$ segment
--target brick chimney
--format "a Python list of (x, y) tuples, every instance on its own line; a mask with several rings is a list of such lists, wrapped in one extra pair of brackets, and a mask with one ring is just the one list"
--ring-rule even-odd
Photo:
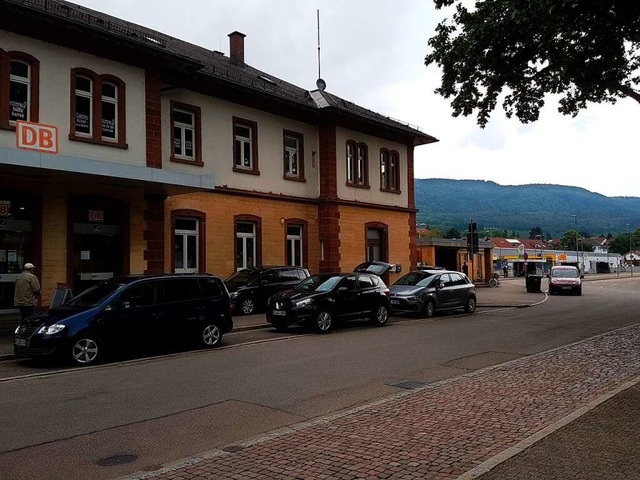
[(241, 65), (244, 64), (244, 39), (246, 35), (238, 31), (234, 31), (228, 35), (230, 39), (230, 59), (235, 62)]

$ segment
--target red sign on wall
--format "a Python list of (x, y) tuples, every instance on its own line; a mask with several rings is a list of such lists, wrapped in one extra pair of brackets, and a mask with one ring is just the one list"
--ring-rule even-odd
[(16, 147), (25, 150), (33, 150), (46, 153), (58, 154), (58, 130), (56, 126), (34, 123), (30, 122), (18, 121), (16, 124)]
[(98, 223), (103, 223), (104, 221), (104, 210), (89, 210), (88, 213), (88, 218), (89, 222)]
[(10, 216), (11, 205), (11, 201), (0, 201), (0, 217), (6, 217)]

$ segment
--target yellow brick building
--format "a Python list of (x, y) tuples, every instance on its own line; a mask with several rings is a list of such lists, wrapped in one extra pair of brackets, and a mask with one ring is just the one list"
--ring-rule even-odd
[(0, 17), (13, 19), (0, 28), (0, 314), (12, 311), (13, 282), (25, 262), (34, 263), (43, 288), (42, 304), (47, 306), (58, 283), (67, 284), (75, 293), (102, 280), (121, 274), (169, 272), (211, 272), (223, 277), (249, 265), (297, 264), (313, 272), (348, 271), (365, 260), (383, 260), (402, 265), (404, 272), (417, 265), (413, 179), (414, 148), (437, 140), (424, 132), (354, 104), (321, 89), (306, 91), (244, 63), (244, 33), (231, 32), (227, 56), (68, 2), (0, 2)]

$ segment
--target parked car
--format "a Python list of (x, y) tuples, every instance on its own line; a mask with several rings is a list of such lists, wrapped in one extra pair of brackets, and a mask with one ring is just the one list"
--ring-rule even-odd
[(266, 314), (267, 320), (276, 330), (284, 330), (291, 324), (310, 324), (320, 333), (326, 333), (332, 330), (337, 322), (359, 318), (369, 318), (373, 325), (382, 326), (387, 323), (389, 308), (388, 288), (380, 277), (371, 273), (325, 273), (311, 276), (292, 289), (269, 297)]
[(248, 315), (264, 310), (268, 298), (274, 294), (292, 288), (311, 275), (306, 268), (291, 266), (263, 266), (261, 267), (252, 267), (241, 269), (224, 280), (231, 297), (233, 313)]
[(548, 290), (550, 295), (557, 294), (563, 292), (573, 293), (577, 295), (582, 295), (582, 279), (584, 277), (575, 266), (553, 266), (548, 276), (549, 282)]
[(473, 313), (476, 309), (477, 298), (474, 285), (464, 273), (438, 269), (436, 270), (418, 270), (410, 272), (401, 277), (390, 287), (390, 307), (392, 313), (412, 313), (421, 315), (428, 318), (432, 317), (436, 311), (444, 310), (461, 309), (468, 313)]
[(50, 356), (63, 356), (80, 365), (89, 365), (101, 361), (109, 351), (131, 349), (138, 350), (146, 346), (171, 345), (181, 340), (186, 340), (205, 348), (215, 347), (221, 344), (223, 335), (233, 328), (228, 291), (221, 279), (212, 275), (203, 274), (122, 276), (96, 284), (62, 305), (31, 316), (16, 328), (14, 338), (14, 351), (17, 356), (35, 357)]

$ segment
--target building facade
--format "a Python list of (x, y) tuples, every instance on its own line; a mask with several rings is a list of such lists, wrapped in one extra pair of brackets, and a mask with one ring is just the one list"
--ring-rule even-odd
[(228, 56), (65, 1), (1, 0), (0, 5), (0, 313), (12, 309), (13, 281), (25, 262), (34, 263), (43, 288), (42, 304), (49, 302), (57, 283), (69, 285), (74, 292), (117, 274), (169, 272), (210, 272), (224, 277), (245, 266), (275, 264), (303, 265), (313, 272), (348, 271), (365, 260), (384, 260), (410, 268), (416, 265), (415, 206), (413, 188), (414, 147), (438, 141), (418, 129), (380, 115), (321, 90), (306, 91), (244, 63), (244, 34), (231, 32)]

